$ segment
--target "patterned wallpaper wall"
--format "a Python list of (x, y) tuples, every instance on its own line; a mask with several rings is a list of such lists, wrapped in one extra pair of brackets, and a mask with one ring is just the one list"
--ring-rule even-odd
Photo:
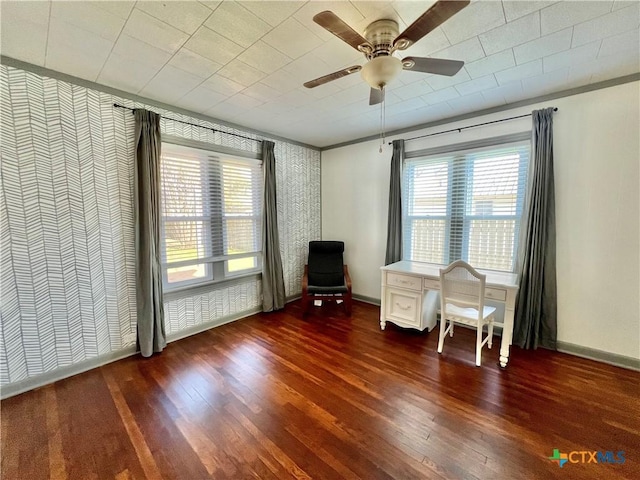
[[(134, 123), (130, 111), (113, 108), (113, 103), (150, 109), (173, 118), (225, 129), (221, 126), (18, 69), (1, 65), (2, 124), (0, 218), (0, 287), (0, 385), (10, 384), (118, 350), (135, 343), (135, 290), (132, 195), (133, 191)], [(279, 227), (287, 295), (298, 295), (308, 241), (320, 238), (320, 152), (276, 140)], [(193, 326), (247, 311), (260, 305), (261, 282), (252, 280), (165, 303), (168, 335)], [(258, 143), (162, 119), (163, 133), (255, 152)], [(246, 132), (230, 130), (250, 137)]]

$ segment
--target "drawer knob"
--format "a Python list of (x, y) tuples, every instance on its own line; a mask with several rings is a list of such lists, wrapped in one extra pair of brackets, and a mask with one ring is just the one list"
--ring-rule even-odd
[(404, 306), (397, 302), (396, 301), (396, 306), (402, 310), (408, 310), (412, 307), (410, 305)]

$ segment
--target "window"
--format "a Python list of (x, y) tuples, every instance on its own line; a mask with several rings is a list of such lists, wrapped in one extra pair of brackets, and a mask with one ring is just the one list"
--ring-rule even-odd
[(528, 141), (519, 143), (415, 157), (406, 159), (403, 172), (403, 218), (404, 258), (410, 260), (446, 264), (458, 259), (463, 259), (475, 267), (509, 272), (514, 271), (520, 226), (525, 195), (530, 146)]
[(167, 143), (163, 143), (161, 161), (162, 219), (162, 255), (164, 288), (168, 290), (179, 287), (222, 279), (226, 277), (258, 270), (261, 266), (261, 229), (262, 173), (260, 161)]

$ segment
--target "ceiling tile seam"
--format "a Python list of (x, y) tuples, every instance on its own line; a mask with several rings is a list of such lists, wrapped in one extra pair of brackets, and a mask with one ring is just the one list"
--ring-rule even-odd
[[(193, 34), (191, 34), (171, 25), (156, 17), (141, 10), (138, 11), (146, 14), (170, 27), (170, 28), (174, 28), (188, 35), (187, 39), (183, 42), (181, 46), (177, 48), (175, 52), (171, 56), (162, 66), (151, 79), (136, 92), (139, 93), (143, 91), (158, 75), (171, 61), (175, 56), (186, 44), (201, 28), (205, 28), (223, 37), (227, 40), (233, 43), (239, 47), (244, 48), (233, 40), (221, 34), (210, 28), (205, 25), (206, 21), (209, 20), (214, 13), (220, 6), (223, 3), (219, 3), (213, 11), (207, 5), (201, 4), (206, 8), (212, 11), (200, 24)], [(222, 66), (219, 70), (213, 73), (209, 76), (205, 78), (198, 84), (175, 101), (179, 101), (194, 90), (200, 87), (212, 77), (217, 74), (221, 76), (230, 80), (234, 80), (230, 78), (217, 72), (230, 63), (238, 58), (240, 54), (238, 54), (228, 62), (226, 64), (222, 64)], [(129, 16), (123, 27), (123, 30), (129, 20), (131, 13), (137, 8), (134, 6), (131, 11)], [(188, 72), (178, 67), (174, 67), (184, 72), (191, 74), (191, 72)], [(139, 40), (148, 45), (153, 46), (143, 40)], [(254, 44), (259, 40), (258, 38)], [(222, 102), (218, 102), (217, 104)], [(115, 48), (115, 42), (114, 45)]]
[[(179, 26), (169, 24), (169, 23), (151, 13), (144, 10), (139, 11), (143, 12), (157, 20), (188, 35), (189, 35), (189, 40), (193, 34), (180, 28)], [(201, 26), (213, 15), (214, 11), (218, 8), (220, 4), (213, 10), (208, 6), (199, 2), (197, 3), (210, 10), (209, 15), (203, 20), (195, 31)], [(133, 10), (138, 7), (134, 6)]]
[[(138, 93), (142, 92), (160, 73), (168, 64), (173, 58), (184, 46), (187, 42), (191, 39), (192, 35), (186, 34), (188, 35), (179, 47), (173, 52), (169, 58), (144, 85), (138, 91)], [(174, 28), (182, 32), (183, 31), (161, 20), (157, 19), (151, 15), (147, 14), (153, 18), (163, 23), (169, 27)], [(197, 30), (196, 28), (196, 32), (203, 27), (204, 21)], [(148, 45), (152, 45), (142, 40), (139, 40)], [(141, 12), (146, 14), (146, 12), (139, 10)], [(202, 84), (206, 79), (198, 85), (198, 86)], [(136, 6), (132, 10), (136, 10)], [(127, 23), (129, 20), (127, 18)]]
[[(301, 27), (305, 30), (310, 31), (313, 35), (317, 37), (317, 35), (309, 30), (305, 25), (292, 16), (285, 20), (291, 20), (297, 23)], [(275, 49), (275, 50), (289, 58), (291, 58), (287, 53), (282, 51), (276, 46), (270, 43), (266, 40), (263, 40), (266, 44)], [(309, 51), (304, 54), (299, 56), (296, 58), (292, 58), (292, 61), (285, 65), (285, 66), (301, 58), (311, 52)], [(269, 32), (275, 30), (275, 27)], [(266, 33), (263, 37), (267, 35)]]
[(46, 66), (48, 54), (49, 46), (49, 37), (51, 21), (52, 5), (51, 1), (48, 4), (48, 13), (47, 30), (46, 37), (45, 52), (43, 64)]
[[(639, 28), (636, 26), (625, 30), (616, 30), (616, 31), (609, 34), (607, 34), (600, 39), (600, 40), (604, 41), (606, 39), (629, 32), (637, 30)], [(578, 48), (592, 42), (588, 42), (583, 44), (576, 47), (574, 48)], [(633, 8), (631, 7), (624, 7), (622, 10), (625, 8)], [(572, 44), (573, 42), (573, 33), (572, 35)], [(587, 22), (582, 22), (585, 23)], [(578, 26), (580, 25), (579, 23)]]
[[(276, 72), (282, 70), (282, 68), (292, 63), (296, 59), (292, 59), (284, 52), (283, 52), (276, 47), (263, 40), (266, 35), (273, 31), (276, 27), (270, 25), (271, 29), (255, 40), (250, 46), (245, 49), (240, 45), (233, 40), (225, 36), (224, 34), (217, 32), (203, 24), (214, 14), (212, 10), (212, 14), (204, 20), (200, 26), (200, 28), (206, 28), (217, 34), (221, 35), (221, 36), (244, 49), (242, 52), (225, 64), (217, 71), (205, 79), (199, 84), (179, 98), (178, 101), (185, 97), (193, 91), (201, 86), (215, 75), (219, 75), (224, 78), (231, 80), (235, 82), (236, 80), (228, 76), (221, 72), (225, 67), (235, 60), (257, 70), (266, 76), (261, 79), (256, 81), (247, 86), (243, 86), (243, 90), (235, 93), (229, 97), (229, 99), (241, 93), (248, 88), (249, 88), (262, 81), (265, 77), (270, 75), (275, 72), (270, 73), (265, 71), (261, 69), (257, 66), (251, 65), (238, 58), (250, 48), (256, 45), (258, 42), (263, 41), (267, 45), (280, 53), (290, 60), (286, 64), (279, 68)], [(241, 5), (240, 6), (245, 10), (253, 16), (259, 17)], [(297, 20), (291, 15), (288, 17), (297, 22)], [(220, 101), (222, 102), (217, 102), (214, 106), (224, 102)], [(286, 19), (279, 23), (282, 24)], [(147, 85), (140, 90), (141, 92)], [(219, 4), (215, 9), (219, 8)], [(299, 24), (303, 27), (305, 25)], [(183, 45), (180, 49), (184, 47), (184, 43)], [(172, 59), (169, 59), (168, 63)]]
[(98, 82), (97, 81), (100, 77), (113, 52), (113, 51), (121, 36), (130, 18), (132, 13), (135, 9), (135, 3), (134, 6), (129, 12), (128, 15), (123, 24), (118, 35), (113, 43), (111, 50), (108, 55), (103, 64), (94, 81)]
[[(176, 101), (180, 101), (181, 100), (195, 90), (201, 87), (206, 88), (208, 88), (207, 87), (203, 85), (216, 75), (235, 82), (235, 80), (231, 78), (226, 76), (219, 72), (226, 66), (233, 61), (237, 59), (239, 55), (230, 60), (227, 64), (222, 64), (222, 67), (217, 70), (207, 77), (203, 79), (202, 80), (199, 84), (195, 85), (192, 89), (186, 92), (183, 96), (179, 97)], [(192, 51), (184, 47), (180, 47), (176, 52), (158, 72), (159, 73), (171, 60), (178, 52), (184, 48), (189, 51)], [(228, 100), (239, 93), (241, 93), (244, 89), (243, 87), (243, 90), (239, 90), (241, 91), (235, 93), (225, 100), (221, 100), (220, 102), (215, 103), (212, 107), (227, 100)], [(184, 72), (189, 73), (191, 73), (176, 66), (175, 68)], [(201, 28), (209, 28), (202, 25), (201, 25)], [(146, 85), (140, 90), (141, 92), (145, 87), (146, 89)], [(155, 77), (155, 76), (149, 81), (150, 83)], [(240, 60), (237, 60), (243, 63), (245, 63)], [(186, 41), (185, 44), (187, 43)], [(247, 88), (249, 87), (244, 87)]]
[[(271, 28), (259, 37), (250, 45), (246, 48), (239, 44), (234, 40), (228, 37), (222, 33), (216, 31), (209, 27), (203, 24), (207, 21), (205, 20), (201, 25), (201, 26), (208, 29), (241, 47), (243, 51), (227, 63), (223, 67), (232, 61), (238, 59), (244, 53), (259, 42), (262, 41), (267, 45), (280, 53), (291, 60), (283, 66), (289, 65), (296, 59), (291, 59), (288, 54), (287, 54), (265, 40), (263, 40), (268, 34), (272, 32), (288, 19), (298, 22), (294, 17), (293, 19), (293, 14), (291, 14), (276, 26), (271, 26), (268, 22), (264, 22)], [(237, 5), (251, 15), (261, 20), (257, 15), (239, 3)], [(259, 67), (251, 65), (241, 60), (239, 60), (247, 65), (260, 71), (266, 75), (270, 75), (270, 73), (263, 71)], [(216, 9), (217, 10), (222, 3), (220, 3)], [(299, 24), (304, 28), (306, 28), (303, 24)], [(300, 8), (305, 4), (304, 2)], [(253, 84), (249, 85), (252, 86)]]
[[(442, 32), (442, 34), (445, 38), (448, 44), (448, 46), (441, 49), (439, 51), (452, 47), (453, 45), (450, 39), (447, 35), (445, 30), (440, 26), (436, 27)], [(434, 52), (432, 53), (435, 54), (438, 52), (438, 51)]]
[[(592, 22), (597, 19), (610, 15), (611, 13), (626, 9), (630, 9), (634, 7), (634, 2), (629, 2), (630, 6), (621, 7), (621, 8), (617, 10), (613, 10), (615, 4), (614, 0), (610, 12), (602, 14), (596, 17), (590, 18), (579, 23), (572, 25), (572, 31), (571, 48), (576, 48), (580, 47), (581, 45), (574, 47), (573, 42), (574, 40), (575, 28), (580, 26), (586, 23)], [(621, 31), (617, 31), (602, 38), (601, 40), (629, 31), (633, 30), (638, 27), (636, 27)], [(591, 43), (590, 41), (586, 43)]]
[[(172, 59), (180, 52), (184, 50), (199, 56), (202, 57), (199, 53), (194, 52), (188, 48), (183, 46), (174, 53), (169, 59), (162, 67), (161, 69), (167, 66), (170, 66), (185, 73), (197, 76), (199, 76), (183, 68), (178, 65), (169, 65)], [(206, 81), (218, 72), (222, 67), (221, 67), (203, 80)], [(215, 63), (219, 63), (213, 60), (203, 57), (205, 59)]]
[[(552, 72), (561, 70), (561, 68), (551, 70), (547, 70), (545, 67), (547, 64), (550, 58), (561, 53), (566, 52), (575, 51), (579, 49), (590, 45), (599, 42), (599, 44), (596, 50), (599, 51), (602, 47), (603, 39), (598, 39), (600, 40), (595, 40), (579, 47), (572, 49), (565, 50), (542, 58), (542, 65), (543, 71), (542, 75)], [(579, 63), (572, 63), (563, 68), (567, 68), (568, 70), (572, 67), (578, 66), (587, 63), (595, 61), (597, 58), (597, 54), (590, 58), (577, 62)]]
[(601, 39), (601, 41), (596, 53), (595, 57), (596, 61), (598, 59), (603, 46), (604, 42), (605, 39), (609, 37), (604, 37), (606, 38)]
[[(526, 16), (518, 18), (516, 21), (526, 17), (534, 15), (534, 14), (538, 16), (538, 36), (535, 38), (526, 40), (514, 45), (507, 47), (512, 49), (519, 46), (523, 45), (529, 42), (543, 38), (541, 31), (541, 23), (540, 12), (539, 10)], [(485, 47), (480, 36), (485, 35), (499, 28), (503, 27), (509, 23), (498, 26), (481, 34), (476, 36), (484, 53), (485, 53), (485, 58), (489, 56), (486, 52)], [(491, 55), (503, 52), (507, 48), (491, 53)]]
[(349, 2), (352, 6), (363, 18), (364, 19), (366, 19), (366, 17), (365, 13), (358, 8), (357, 3), (359, 2), (355, 2), (351, 0), (349, 0)]
[(509, 23), (509, 19), (508, 21), (507, 17), (504, 6), (504, 1), (505, 0), (501, 1), (501, 5), (503, 16), (503, 18), (505, 22), (503, 25), (507, 25)]

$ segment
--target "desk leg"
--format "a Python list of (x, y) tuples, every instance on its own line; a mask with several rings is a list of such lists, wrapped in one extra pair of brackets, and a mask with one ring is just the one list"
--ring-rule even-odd
[(503, 328), (500, 351), (500, 365), (503, 369), (507, 366), (510, 350), (510, 346), (512, 342), (513, 328), (515, 309), (516, 292), (512, 291), (507, 291), (507, 298), (505, 304), (505, 311)]
[(381, 290), (381, 296), (380, 317), (380, 328), (384, 331), (386, 326), (385, 309), (385, 305), (386, 289), (383, 283)]

